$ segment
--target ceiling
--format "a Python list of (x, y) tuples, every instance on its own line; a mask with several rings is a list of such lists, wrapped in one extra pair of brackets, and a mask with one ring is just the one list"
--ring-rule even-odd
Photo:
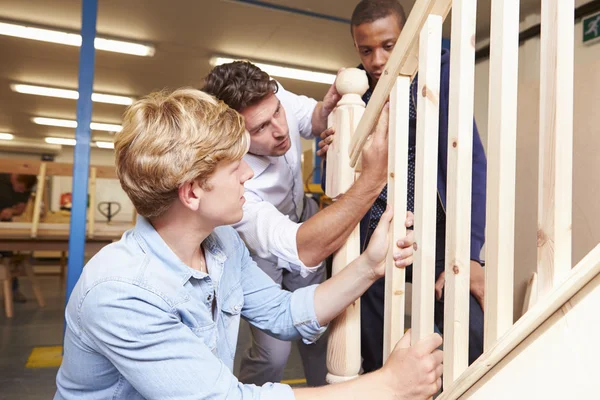
[[(210, 69), (209, 59), (216, 54), (251, 58), (276, 63), (334, 72), (344, 66), (357, 65), (347, 23), (247, 4), (234, 0), (99, 0), (97, 35), (153, 43), (156, 49), (154, 57), (140, 57), (100, 51), (96, 52), (94, 91), (140, 97), (156, 89), (198, 86)], [(17, 137), (42, 139), (46, 136), (74, 137), (74, 129), (40, 126), (30, 121), (33, 116), (76, 119), (76, 101), (14, 93), (9, 87), (10, 83), (17, 82), (76, 89), (78, 81), (79, 48), (4, 36), (0, 37), (0, 132), (11, 132)], [(78, 32), (81, 24), (81, 0), (0, 0), (0, 19), (17, 21)], [(348, 20), (357, 0), (264, 0), (261, 2), (281, 7), (289, 7)], [(119, 124), (124, 106), (94, 103), (92, 121)], [(281, 79), (282, 84), (290, 90), (320, 99), (327, 89), (326, 85)], [(477, 39), (487, 38), (489, 31), (490, 0), (478, 0)], [(540, 0), (521, 0), (522, 17), (539, 9)], [(111, 133), (92, 131), (93, 140), (111, 140)], [(401, 0), (408, 13), (415, 0)], [(445, 36), (449, 37), (449, 17), (445, 27)]]

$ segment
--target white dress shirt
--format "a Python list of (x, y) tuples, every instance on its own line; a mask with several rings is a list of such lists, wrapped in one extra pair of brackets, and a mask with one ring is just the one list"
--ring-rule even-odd
[(291, 147), (283, 156), (276, 157), (247, 154), (244, 158), (253, 170), (255, 176), (245, 183), (245, 203), (243, 208), (244, 214), (242, 220), (234, 226), (246, 244), (257, 264), (262, 267), (270, 265), (299, 273), (304, 276), (321, 266), (305, 266), (299, 258), (296, 237), (301, 223), (311, 215), (303, 216), (305, 198), (301, 168), (301, 136), (308, 139), (312, 138), (312, 117), (317, 101), (305, 96), (300, 96), (287, 91), (279, 84), (277, 95), (285, 112), (288, 124)]

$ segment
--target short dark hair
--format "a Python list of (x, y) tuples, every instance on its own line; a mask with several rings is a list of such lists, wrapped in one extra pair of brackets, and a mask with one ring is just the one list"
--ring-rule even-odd
[(278, 87), (276, 81), (270, 78), (270, 76), (252, 63), (245, 61), (237, 61), (221, 65), (214, 68), (205, 79), (204, 84), (203, 91), (214, 96), (225, 103), (230, 107), (239, 112), (248, 107), (256, 104), (268, 96), (277, 92)]
[(352, 27), (358, 26), (365, 23), (369, 23), (395, 14), (402, 29), (406, 21), (406, 15), (403, 6), (396, 0), (361, 0), (353, 11), (351, 19), (351, 34), (352, 32)]
[(34, 186), (37, 182), (37, 176), (35, 175), (30, 175), (20, 174), (16, 176), (16, 180), (19, 182), (24, 184), (26, 188), (26, 190), (30, 191)]

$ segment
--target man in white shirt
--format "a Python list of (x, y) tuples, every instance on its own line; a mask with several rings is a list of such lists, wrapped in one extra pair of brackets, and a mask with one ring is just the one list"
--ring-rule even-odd
[[(363, 152), (361, 176), (342, 198), (319, 213), (316, 201), (305, 196), (301, 171), (301, 137), (309, 139), (319, 135), (327, 129), (327, 118), (340, 97), (333, 84), (321, 102), (289, 92), (256, 66), (248, 62), (234, 62), (216, 67), (205, 79), (204, 91), (213, 95), (242, 114), (251, 137), (250, 151), (244, 158), (253, 170), (255, 176), (245, 183), (244, 218), (234, 226), (246, 244), (259, 267), (284, 288), (290, 291), (321, 282), (324, 278), (323, 260), (342, 246), (351, 232), (371, 206), (386, 183), (387, 161), (387, 111), (381, 114), (385, 123), (378, 124), (379, 134), (375, 133), (368, 147)], [(280, 381), (291, 349), (291, 343), (278, 340), (252, 327), (253, 344), (245, 353), (241, 363), (240, 380), (245, 383), (261, 384)], [(308, 386), (325, 385), (326, 367), (326, 338), (321, 338), (316, 344), (308, 345), (298, 342)], [(395, 254), (397, 266), (401, 267), (412, 264), (412, 236), (406, 238)]]

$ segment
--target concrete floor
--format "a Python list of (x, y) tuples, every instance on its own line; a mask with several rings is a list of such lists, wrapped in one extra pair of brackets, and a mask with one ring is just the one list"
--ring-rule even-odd
[[(61, 346), (62, 342), (64, 315), (65, 289), (58, 276), (43, 276), (39, 277), (46, 303), (46, 308), (39, 308), (33, 295), (29, 281), (25, 278), (21, 278), (21, 290), (28, 300), (25, 304), (15, 304), (14, 315), (13, 319), (7, 319), (4, 313), (4, 305), (1, 299), (0, 326), (0, 400), (47, 400), (53, 397), (56, 389), (55, 380), (58, 368), (26, 368), (25, 366), (32, 350), (39, 346)], [(296, 347), (292, 345), (292, 351), (284, 375), (284, 380), (292, 380), (303, 379), (304, 375), (299, 354)], [(239, 356), (249, 343), (250, 337), (248, 326), (246, 322), (242, 321), (237, 350), (236, 362), (234, 368), (236, 374), (239, 370)]]

